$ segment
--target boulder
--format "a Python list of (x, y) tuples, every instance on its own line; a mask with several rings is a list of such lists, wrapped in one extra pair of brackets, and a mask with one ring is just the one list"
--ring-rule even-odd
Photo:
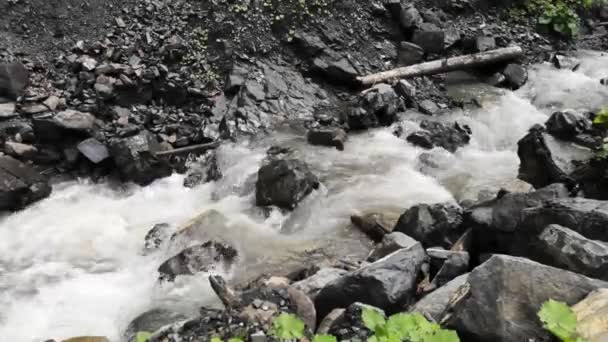
[(588, 278), (584, 276), (537, 263), (526, 259), (502, 255), (495, 255), (473, 270), (468, 277), (469, 294), (454, 306), (452, 319), (448, 326), (457, 330), (461, 339), (465, 341), (490, 341), (517, 342), (533, 340), (540, 341), (550, 340), (548, 331), (544, 329), (538, 320), (537, 313), (543, 303), (550, 299), (565, 302), (570, 305), (575, 304), (591, 292), (599, 288), (608, 286), (608, 283)]
[(429, 99), (424, 99), (426, 100), (423, 100), (418, 103), (418, 107), (419, 111), (423, 114), (430, 115), (434, 115), (438, 113), (440, 109), (438, 105), (433, 101)]
[(335, 308), (346, 307), (356, 302), (368, 304), (392, 312), (411, 302), (415, 295), (417, 279), (421, 268), (428, 258), (421, 244), (417, 243), (407, 248), (399, 250), (373, 263), (367, 265), (357, 270), (350, 272), (328, 284), (320, 290), (315, 299), (318, 316), (323, 317)]
[(156, 179), (166, 177), (172, 174), (172, 168), (163, 160), (156, 157), (154, 153), (160, 151), (160, 147), (155, 136), (151, 133), (144, 131), (137, 135), (125, 138), (115, 138), (109, 141), (109, 147), (110, 153), (123, 179), (135, 182), (140, 185), (148, 185)]
[(15, 210), (20, 209), (29, 204), (49, 196), (52, 190), (51, 186), (46, 178), (29, 166), (9, 156), (0, 156), (0, 210)]
[(123, 335), (126, 342), (136, 342), (136, 334), (141, 331), (154, 332), (167, 325), (188, 319), (185, 315), (163, 308), (157, 308), (144, 312), (132, 320), (127, 327)]
[(605, 342), (608, 338), (608, 327), (605, 322), (608, 322), (608, 289), (604, 288), (593, 292), (583, 300), (572, 307), (577, 319), (576, 329), (578, 334), (588, 342)]
[(511, 89), (518, 89), (524, 85), (527, 82), (528, 76), (527, 70), (522, 65), (516, 64), (508, 64), (502, 72), (506, 79), (507, 83)]
[(414, 132), (407, 137), (406, 140), (411, 143), (418, 146), (429, 149), (435, 147), (441, 147), (451, 152), (455, 152), (459, 148), (465, 146), (470, 141), (471, 129), (466, 125), (461, 125), (455, 122), (453, 125), (447, 125), (437, 121), (423, 120), (420, 124), (421, 131)]
[(368, 261), (373, 262), (378, 260), (392, 253), (401, 249), (408, 248), (418, 243), (416, 240), (402, 233), (398, 232), (392, 232), (392, 233), (385, 235), (380, 243), (375, 246), (375, 247), (371, 252), (367, 259)]
[(360, 100), (360, 106), (366, 110), (369, 113), (373, 114), (381, 125), (390, 125), (395, 121), (397, 112), (403, 107), (403, 103), (391, 85), (380, 83), (367, 90)]
[(16, 158), (23, 160), (32, 160), (36, 155), (38, 151), (37, 148), (32, 145), (6, 141), (4, 149), (5, 153)]
[(553, 224), (546, 227), (538, 237), (539, 243), (539, 248), (535, 249), (538, 260), (543, 263), (599, 279), (608, 280), (608, 243), (589, 239), (573, 230), (557, 225)]
[(447, 313), (450, 304), (459, 294), (463, 288), (466, 288), (467, 284), (468, 274), (463, 274), (425, 296), (409, 309), (410, 312), (417, 312), (422, 314), (426, 317), (433, 319), (436, 322), (440, 322)]
[(164, 242), (171, 236), (172, 230), (169, 224), (164, 223), (160, 223), (154, 225), (150, 231), (149, 230), (144, 239), (144, 251), (152, 251), (158, 249), (161, 245)]
[(403, 233), (419, 241), (425, 246), (442, 246), (448, 248), (452, 246), (465, 231), (462, 225), (463, 219), (463, 210), (459, 206), (448, 203), (443, 204), (435, 204), (431, 205), (425, 204), (416, 205), (410, 208), (401, 215), (393, 231)]
[(426, 54), (433, 53), (440, 53), (444, 51), (445, 45), (445, 33), (442, 29), (435, 25), (430, 23), (422, 23), (419, 27), (414, 33), (412, 37), (412, 43), (413, 43), (421, 47)]
[(344, 144), (347, 138), (347, 134), (344, 130), (339, 128), (333, 129), (312, 129), (308, 131), (307, 136), (307, 141), (312, 145), (330, 146), (335, 148), (341, 151), (344, 150)]
[(566, 140), (571, 140), (580, 134), (586, 133), (590, 131), (592, 127), (592, 123), (590, 119), (583, 114), (570, 110), (566, 110), (562, 111), (559, 111), (552, 114), (545, 124), (548, 133), (558, 138)]
[(357, 70), (353, 66), (349, 59), (334, 51), (329, 49), (326, 49), (317, 57), (313, 59), (312, 65), (312, 69), (325, 77), (330, 82), (342, 85), (350, 85), (354, 83), (358, 74)]
[(24, 65), (18, 62), (11, 63), (0, 63), (0, 96), (6, 96), (10, 98), (15, 99), (22, 94), (29, 83), (29, 71), (24, 66)]
[(37, 137), (43, 140), (56, 141), (65, 139), (66, 135), (73, 135), (86, 136), (90, 134), (95, 125), (95, 117), (89, 113), (68, 109), (56, 114), (52, 113), (47, 113), (35, 115), (32, 118), (33, 127)]
[(377, 213), (369, 213), (361, 216), (357, 215), (352, 215), (350, 218), (351, 222), (354, 226), (360, 230), (373, 240), (379, 242), (383, 239), (385, 235), (390, 233), (394, 224), (390, 222), (383, 214)]
[(314, 300), (319, 291), (328, 284), (336, 280), (341, 277), (348, 272), (342, 269), (341, 269), (331, 268), (322, 268), (313, 275), (309, 277), (299, 281), (292, 284), (293, 287), (302, 291), (306, 294), (313, 300)]
[(404, 66), (408, 66), (414, 64), (420, 63), (424, 58), (424, 50), (419, 46), (415, 44), (405, 41), (399, 42), (398, 51), (398, 57), (399, 65)]
[(608, 200), (608, 173), (605, 172), (608, 168), (608, 158), (592, 158), (586, 162), (582, 163), (575, 168), (569, 176), (576, 182), (584, 197), (602, 200)]
[(265, 206), (274, 205), (278, 207), (291, 210), (295, 208), (299, 202), (313, 191), (319, 187), (319, 183), (318, 179), (309, 169), (306, 163), (295, 159), (277, 159), (269, 162), (262, 166), (258, 172), (258, 178), (256, 184), (256, 204), (259, 206)]
[(83, 155), (90, 161), (97, 164), (107, 159), (110, 155), (108, 150), (105, 145), (94, 138), (88, 138), (88, 139), (81, 141), (77, 146), (78, 151)]
[(541, 188), (550, 184), (562, 182), (572, 185), (574, 181), (570, 175), (575, 169), (579, 162), (589, 160), (594, 154), (588, 149), (575, 144), (557, 140), (549, 134), (545, 133), (542, 127), (536, 126), (531, 128), (527, 135), (518, 142), (518, 155), (520, 160), (519, 173), (518, 178), (529, 183), (536, 188)]
[(215, 270), (224, 271), (228, 271), (236, 261), (238, 253), (233, 247), (227, 244), (214, 241), (208, 241), (204, 243), (186, 248), (178, 254), (170, 258), (160, 265), (158, 269), (161, 280), (173, 281), (178, 275), (193, 275), (200, 272), (207, 272)]

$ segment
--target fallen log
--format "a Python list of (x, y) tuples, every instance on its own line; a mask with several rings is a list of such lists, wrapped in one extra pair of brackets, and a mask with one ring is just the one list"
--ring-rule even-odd
[(523, 55), (523, 51), (521, 47), (517, 46), (502, 48), (475, 54), (461, 56), (442, 59), (394, 69), (364, 76), (357, 77), (357, 79), (362, 85), (367, 86), (388, 81), (394, 79), (415, 77), (418, 76), (430, 75), (452, 71), (478, 67), (499, 62), (511, 60), (519, 57)]
[(214, 142), (202, 144), (188, 146), (180, 148), (172, 149), (172, 150), (157, 152), (153, 154), (158, 157), (165, 156), (170, 156), (183, 154), (203, 152), (212, 149), (217, 148), (220, 144), (219, 140)]

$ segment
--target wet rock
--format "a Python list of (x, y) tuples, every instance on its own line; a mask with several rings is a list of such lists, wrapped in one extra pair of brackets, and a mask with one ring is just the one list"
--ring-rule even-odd
[(419, 241), (425, 246), (442, 246), (448, 248), (461, 236), (465, 229), (462, 225), (463, 219), (463, 211), (459, 206), (447, 203), (445, 204), (432, 204), (434, 205), (423, 204), (417, 205), (410, 208), (401, 215), (393, 231), (403, 233)]
[(432, 292), (425, 296), (409, 309), (410, 312), (417, 312), (422, 314), (426, 317), (432, 318), (436, 322), (440, 322), (446, 314), (451, 302), (456, 298), (463, 289), (467, 287), (468, 273), (459, 276)]
[(126, 342), (136, 342), (136, 337), (137, 333), (142, 331), (153, 332), (167, 325), (187, 319), (185, 315), (163, 308), (157, 308), (144, 312), (132, 320), (129, 324), (123, 335)]
[(580, 134), (591, 131), (592, 123), (590, 119), (584, 115), (571, 110), (566, 110), (564, 111), (559, 111), (552, 114), (545, 124), (548, 133), (556, 137), (566, 140), (570, 140)]
[(191, 168), (194, 170), (190, 172), (184, 180), (184, 187), (192, 188), (203, 183), (211, 182), (220, 180), (223, 176), (219, 165), (216, 151), (210, 151), (203, 156), (199, 161), (196, 166)]
[(538, 255), (541, 256), (537, 260), (547, 264), (591, 277), (604, 280), (608, 280), (608, 244), (602, 241), (590, 240), (573, 230), (557, 225), (548, 225), (538, 237), (539, 243)]
[(420, 270), (427, 257), (422, 247), (419, 243), (398, 251), (382, 259), (347, 274), (325, 286), (317, 295), (315, 303), (319, 316), (323, 317), (335, 308), (346, 307), (355, 302), (359, 302), (376, 306), (384, 310), (393, 311), (412, 301), (416, 288), (416, 281)]
[[(547, 187), (528, 193), (508, 193), (489, 201), (478, 204), (468, 209), (465, 215), (464, 226), (473, 228), (473, 231), (477, 245), (476, 247), (481, 252), (491, 252), (506, 253), (511, 251), (515, 247), (519, 246), (513, 246), (514, 234), (522, 224), (524, 217), (523, 212), (528, 208), (533, 208), (539, 206), (545, 202), (558, 198), (565, 198), (569, 196), (569, 192), (566, 186), (562, 184), (554, 184)], [(540, 230), (551, 223), (547, 223), (539, 227)]]
[(77, 146), (78, 151), (93, 163), (97, 164), (105, 160), (109, 157), (109, 151), (105, 145), (94, 138), (90, 138), (80, 142)]
[(15, 99), (22, 94), (29, 83), (29, 71), (25, 68), (23, 64), (16, 62), (12, 63), (0, 63), (0, 96), (6, 96), (10, 98)]
[(467, 125), (462, 125), (455, 123), (451, 126), (435, 121), (423, 120), (420, 124), (420, 128), (424, 131), (418, 131), (413, 133), (406, 138), (408, 142), (421, 147), (429, 149), (435, 147), (441, 147), (451, 152), (455, 152), (458, 148), (466, 145), (470, 140), (471, 131)]
[(399, 81), (398, 81), (395, 87), (396, 92), (406, 100), (406, 103), (410, 103), (414, 101), (415, 100), (416, 92), (416, 86), (409, 82), (405, 80), (401, 80)]
[(365, 109), (360, 107), (351, 108), (346, 111), (345, 116), (343, 120), (348, 126), (349, 130), (363, 130), (379, 126), (378, 119), (374, 113), (370, 112)]
[(365, 323), (363, 322), (362, 315), (363, 310), (368, 309), (372, 309), (378, 311), (382, 316), (386, 317), (384, 311), (376, 307), (362, 303), (356, 302), (343, 309), (337, 309), (332, 311), (323, 321), (326, 325), (326, 333), (336, 337), (340, 341), (351, 341), (355, 340), (366, 341), (371, 337), (372, 333), (369, 329), (365, 328)]
[(608, 336), (608, 328), (605, 323), (608, 319), (608, 289), (603, 288), (595, 291), (590, 294), (583, 300), (572, 307), (572, 309), (576, 316), (577, 320), (576, 330), (586, 341), (593, 342), (604, 342)]
[(17, 160), (7, 156), (0, 156), (0, 210), (16, 210), (34, 202), (49, 196), (51, 192), (51, 187), (46, 178), (29, 166), (20, 162)]
[(502, 72), (506, 79), (507, 84), (513, 89), (518, 89), (524, 85), (527, 82), (528, 76), (527, 70), (522, 66), (518, 64), (508, 64)]
[(235, 248), (227, 244), (214, 241), (209, 241), (202, 244), (193, 246), (185, 249), (178, 254), (172, 257), (159, 266), (158, 271), (160, 274), (160, 279), (164, 280), (173, 281), (178, 275), (193, 275), (199, 272), (207, 272), (215, 270), (227, 271), (235, 262), (238, 254)]
[(370, 254), (367, 259), (368, 261), (373, 262), (378, 260), (398, 250), (410, 247), (419, 242), (414, 239), (402, 233), (398, 232), (392, 232), (392, 233), (385, 235), (380, 243), (377, 245), (375, 247)]
[(538, 341), (549, 340), (549, 334), (537, 321), (537, 313), (543, 302), (551, 298), (572, 305), (584, 298), (588, 293), (599, 288), (608, 286), (608, 283), (588, 278), (581, 275), (536, 263), (526, 259), (500, 255), (495, 255), (471, 272), (467, 279), (470, 289), (469, 294), (454, 307), (453, 321), (448, 325), (458, 330), (461, 340), (472, 340), (518, 342), (533, 339)]
[(411, 31), (416, 28), (421, 26), (423, 23), (423, 19), (419, 11), (415, 7), (410, 5), (411, 6), (403, 7), (399, 12), (399, 23), (401, 27), (407, 31)]
[(37, 137), (44, 140), (55, 141), (65, 139), (65, 135), (88, 135), (95, 126), (95, 117), (89, 113), (72, 110), (66, 110), (56, 114), (48, 113), (36, 115), (32, 117), (32, 124)]
[(292, 284), (293, 287), (302, 291), (307, 294), (310, 298), (314, 300), (319, 291), (328, 284), (336, 280), (341, 277), (347, 273), (347, 271), (341, 269), (333, 268), (322, 268), (311, 276), (300, 281), (296, 282)]
[(350, 218), (352, 224), (357, 228), (370, 237), (372, 240), (380, 242), (384, 237), (385, 235), (390, 233), (394, 224), (391, 224), (382, 214), (374, 213), (370, 213), (362, 216), (356, 215), (352, 215)]
[(592, 157), (591, 151), (573, 144), (558, 141), (550, 135), (545, 133), (540, 127), (533, 127), (526, 136), (518, 142), (518, 155), (520, 160), (519, 173), (518, 178), (529, 183), (536, 188), (541, 188), (553, 183), (563, 182), (573, 184), (573, 179), (568, 175), (573, 172), (576, 166), (575, 161), (585, 161)]
[(149, 251), (155, 250), (159, 248), (163, 242), (167, 240), (171, 236), (172, 232), (170, 225), (165, 223), (160, 223), (154, 225), (151, 230), (147, 233), (144, 239), (144, 250)]
[(38, 151), (37, 148), (31, 145), (14, 142), (5, 142), (5, 153), (16, 158), (23, 160), (30, 160), (35, 157)]
[(593, 158), (576, 167), (570, 175), (574, 180), (582, 191), (584, 197), (602, 200), (608, 200), (608, 174), (604, 171), (608, 169), (608, 159), (602, 158)]
[[(391, 85), (381, 83), (367, 90), (360, 100), (361, 107), (365, 109), (367, 113), (372, 113), (377, 118), (377, 122), (383, 125), (389, 125), (393, 123), (396, 117), (398, 110), (403, 107), (403, 103)], [(355, 129), (352, 126), (351, 129)]]
[(279, 159), (271, 161), (260, 168), (258, 172), (258, 179), (256, 183), (256, 205), (261, 206), (275, 205), (282, 208), (291, 210), (295, 208), (300, 201), (314, 190), (318, 188), (319, 184), (318, 178), (310, 171), (306, 163), (295, 159)]
[(426, 250), (431, 260), (431, 272), (434, 276), (429, 288), (435, 289), (442, 286), (457, 277), (468, 272), (469, 268), (470, 257), (468, 252), (460, 251), (443, 250), (436, 248), (430, 248)]
[(555, 54), (552, 58), (552, 61), (555, 67), (559, 69), (565, 69), (575, 71), (580, 65), (580, 60), (574, 57), (571, 57), (559, 54)]
[(492, 50), (496, 48), (496, 42), (494, 37), (492, 36), (478, 36), (475, 41), (476, 47), (476, 51), (481, 52)]
[(312, 129), (308, 131), (307, 136), (307, 141), (312, 145), (330, 146), (335, 148), (341, 151), (344, 150), (344, 144), (347, 139), (347, 133), (343, 129), (338, 128), (334, 129)]
[(422, 23), (419, 27), (414, 33), (411, 42), (421, 47), (427, 54), (432, 53), (440, 53), (444, 51), (445, 45), (445, 33), (442, 29), (435, 25), (430, 23)]
[(433, 101), (428, 99), (424, 100), (423, 100), (418, 103), (418, 108), (421, 113), (428, 115), (434, 115), (438, 113), (440, 109), (438, 105)]
[(608, 202), (583, 198), (558, 198), (545, 201), (534, 207), (527, 208), (522, 211), (522, 221), (520, 229), (525, 230), (531, 234), (537, 234), (550, 224), (557, 224), (571, 229), (589, 239), (597, 240), (608, 242), (608, 230), (605, 228), (608, 223)]
[(161, 150), (155, 136), (148, 132), (144, 131), (137, 135), (126, 138), (114, 138), (109, 143), (109, 147), (110, 153), (123, 179), (132, 181), (140, 185), (147, 185), (156, 179), (166, 177), (172, 174), (172, 168), (164, 161), (156, 157), (154, 153)]
[(419, 46), (415, 44), (405, 41), (399, 42), (398, 53), (398, 58), (400, 66), (406, 66), (419, 63), (423, 60), (424, 56), (424, 50)]
[(9, 102), (5, 103), (0, 103), (0, 119), (5, 119), (14, 117), (18, 115), (18, 113), (16, 113), (16, 107), (15, 103)]

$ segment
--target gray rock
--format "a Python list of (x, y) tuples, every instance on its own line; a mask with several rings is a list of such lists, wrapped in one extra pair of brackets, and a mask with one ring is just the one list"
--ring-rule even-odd
[(0, 156), (0, 210), (15, 210), (20, 209), (29, 204), (49, 196), (52, 189), (47, 179), (29, 166), (20, 162), (17, 160), (7, 156)]
[(399, 80), (396, 85), (395, 88), (396, 92), (401, 96), (408, 102), (410, 103), (414, 101), (416, 94), (416, 87), (411, 83), (406, 80)]
[(75, 134), (84, 135), (89, 135), (95, 124), (95, 118), (92, 114), (69, 109), (56, 114), (50, 113), (41, 114), (33, 116), (32, 119), (33, 126), (36, 136), (44, 140), (51, 140), (53, 141), (65, 139), (65, 135)]
[(419, 46), (427, 53), (440, 53), (444, 51), (445, 45), (445, 32), (440, 28), (433, 24), (429, 23), (422, 23), (419, 27), (414, 33), (411, 42)]
[(469, 127), (465, 125), (462, 126), (456, 122), (451, 126), (442, 123), (437, 121), (423, 120), (420, 124), (422, 131), (418, 131), (411, 134), (406, 138), (407, 141), (418, 146), (429, 149), (435, 147), (441, 147), (453, 153), (459, 148), (466, 145), (470, 140), (471, 131)]
[(440, 109), (438, 105), (433, 101), (428, 99), (424, 100), (422, 100), (418, 105), (419, 111), (424, 114), (429, 115), (434, 115), (438, 113)]
[(575, 231), (561, 226), (552, 224), (546, 227), (538, 237), (539, 243), (539, 248), (535, 250), (539, 256), (538, 260), (544, 263), (595, 278), (603, 280), (608, 280), (608, 244), (604, 242), (588, 239)]
[(357, 70), (355, 69), (350, 61), (336, 52), (328, 49), (322, 53), (319, 57), (314, 58), (312, 65), (313, 69), (325, 76), (327, 80), (333, 83), (344, 85), (348, 85), (354, 83), (358, 74)]
[(238, 254), (236, 250), (231, 246), (227, 244), (214, 241), (207, 241), (205, 243), (186, 248), (178, 254), (170, 258), (158, 267), (158, 271), (160, 274), (160, 279), (164, 280), (173, 281), (177, 276), (184, 275), (193, 275), (199, 272), (220, 271), (228, 271), (236, 261)]
[(464, 232), (463, 221), (463, 211), (459, 206), (447, 203), (445, 204), (435, 204), (431, 205), (425, 204), (416, 205), (410, 208), (401, 215), (393, 231), (403, 233), (419, 241), (425, 246), (442, 246), (446, 248), (450, 248)]
[(350, 218), (351, 222), (354, 226), (360, 230), (373, 240), (379, 242), (383, 239), (385, 235), (391, 232), (395, 222), (391, 222), (381, 213), (370, 213), (363, 215), (352, 215)]
[(398, 250), (411, 247), (419, 242), (403, 233), (397, 232), (393, 232), (385, 235), (380, 243), (376, 245), (368, 257), (367, 261), (373, 262), (378, 260)]
[(261, 167), (258, 172), (258, 179), (256, 183), (256, 205), (263, 206), (274, 205), (282, 208), (291, 210), (295, 208), (299, 202), (319, 186), (318, 178), (310, 171), (306, 163), (293, 159), (279, 159), (273, 160)]
[(356, 108), (351, 108), (346, 111), (345, 116), (343, 120), (348, 126), (349, 130), (362, 130), (379, 126), (378, 119), (375, 114), (370, 112), (363, 108), (359, 107), (354, 107)]
[[(434, 288), (440, 287), (459, 276), (465, 274), (469, 269), (470, 256), (468, 252), (456, 251), (446, 251), (445, 255), (441, 257), (442, 261), (441, 266), (432, 281), (431, 286)], [(436, 255), (433, 249), (427, 249), (427, 253), (431, 259), (431, 265), (432, 265)]]
[(137, 333), (143, 331), (154, 332), (163, 327), (187, 319), (186, 315), (162, 308), (157, 308), (144, 312), (132, 320), (129, 324), (123, 335), (126, 342), (135, 342)]
[(406, 66), (419, 63), (423, 60), (424, 56), (424, 50), (419, 46), (409, 42), (403, 41), (399, 43), (398, 50), (398, 58), (400, 66)]
[(308, 131), (307, 136), (307, 141), (312, 145), (330, 146), (335, 148), (341, 151), (344, 150), (344, 144), (347, 139), (347, 133), (342, 129), (338, 128), (330, 129), (312, 129)]
[(435, 322), (440, 322), (446, 313), (450, 303), (460, 291), (462, 286), (466, 286), (469, 273), (459, 276), (451, 281), (425, 296), (409, 309), (410, 312), (416, 312), (420, 313), (426, 317), (432, 318)]
[(472, 271), (468, 277), (471, 292), (454, 307), (453, 321), (448, 325), (456, 329), (463, 340), (518, 342), (531, 340), (542, 341), (549, 340), (549, 332), (542, 327), (537, 317), (537, 313), (543, 302), (552, 299), (572, 305), (584, 298), (588, 293), (599, 288), (608, 286), (608, 283), (588, 278), (581, 275), (547, 266), (526, 259), (500, 255), (494, 255), (487, 261)]
[(78, 151), (84, 155), (87, 159), (96, 164), (97, 164), (105, 160), (109, 157), (109, 151), (105, 145), (94, 138), (90, 138), (80, 142), (77, 146)]
[(21, 95), (29, 83), (29, 72), (20, 62), (15, 62), (13, 63), (0, 63), (0, 96), (5, 96), (14, 99)]
[(265, 342), (267, 341), (267, 337), (263, 331), (259, 331), (250, 335), (250, 342)]
[(393, 311), (412, 301), (416, 290), (416, 284), (419, 272), (427, 257), (420, 243), (407, 248), (399, 250), (386, 257), (347, 274), (325, 286), (317, 295), (315, 303), (319, 316), (323, 317), (335, 308), (346, 307), (356, 302), (372, 305), (385, 310)]
[(403, 103), (393, 88), (387, 84), (382, 83), (374, 86), (367, 91), (360, 100), (361, 107), (365, 109), (367, 113), (372, 113), (377, 118), (377, 122), (382, 125), (390, 125), (395, 121), (397, 113), (402, 106), (403, 108)]
[(492, 36), (477, 36), (475, 42), (476, 46), (476, 50), (479, 52), (483, 52), (495, 49), (496, 47), (496, 42), (494, 37)]
[(59, 107), (65, 105), (65, 99), (62, 99), (56, 96), (52, 95), (47, 98), (43, 103), (49, 110), (54, 111)]
[(38, 152), (37, 148), (31, 145), (14, 142), (7, 141), (5, 144), (5, 153), (11, 156), (15, 157), (19, 159), (31, 160)]
[(137, 135), (126, 138), (115, 138), (109, 141), (109, 147), (110, 153), (123, 179), (132, 181), (140, 185), (147, 185), (156, 179), (166, 177), (172, 174), (172, 169), (165, 161), (158, 158), (153, 154), (161, 149), (155, 136), (145, 130)]
[(18, 115), (18, 113), (16, 113), (16, 107), (15, 103), (11, 102), (6, 102), (8, 103), (0, 103), (0, 119), (5, 119), (14, 117)]
[(35, 104), (25, 104), (20, 107), (20, 112), (21, 112), (25, 114), (34, 114), (43, 113), (48, 111), (48, 107), (42, 104), (37, 104), (33, 103)]
[(505, 77), (508, 84), (512, 89), (517, 89), (523, 86), (527, 82), (528, 76), (527, 70), (522, 66), (518, 64), (508, 64), (502, 73)]
[(413, 6), (408, 6), (402, 8), (399, 14), (399, 23), (402, 28), (408, 31), (410, 31), (416, 28), (421, 26), (423, 23), (423, 19), (421, 15), (417, 9)]
[(342, 269), (332, 268), (322, 268), (311, 276), (300, 281), (293, 283), (292, 286), (302, 291), (306, 294), (313, 300), (314, 300), (319, 291), (328, 284), (338, 279), (348, 272)]
[(154, 225), (150, 231), (149, 230), (144, 239), (144, 251), (152, 251), (158, 249), (164, 241), (168, 240), (172, 233), (171, 225), (164, 223), (160, 223)]
[(565, 140), (569, 140), (580, 134), (585, 133), (590, 131), (592, 127), (592, 123), (590, 119), (584, 115), (571, 110), (566, 110), (562, 111), (554, 112), (550, 117), (545, 124), (548, 133), (554, 136)]

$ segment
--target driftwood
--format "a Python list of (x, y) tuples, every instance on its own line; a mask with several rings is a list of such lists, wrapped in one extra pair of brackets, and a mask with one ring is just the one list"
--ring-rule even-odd
[(156, 157), (166, 156), (170, 156), (183, 154), (203, 152), (212, 149), (217, 148), (220, 144), (219, 140), (214, 142), (202, 144), (188, 146), (171, 150), (158, 152), (154, 153)]
[(394, 69), (374, 74), (358, 77), (356, 78), (362, 85), (367, 86), (395, 79), (437, 74), (452, 71), (478, 67), (499, 62), (515, 59), (523, 55), (523, 49), (518, 46), (497, 49), (480, 53), (455, 57), (432, 61)]

